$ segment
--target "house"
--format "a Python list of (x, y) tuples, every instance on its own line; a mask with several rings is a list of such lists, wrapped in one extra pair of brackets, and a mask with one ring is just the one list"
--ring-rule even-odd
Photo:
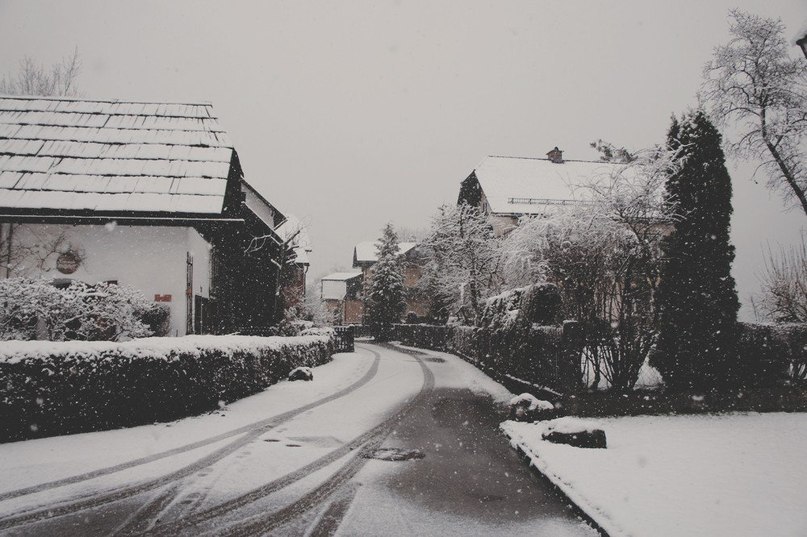
[[(416, 242), (399, 242), (399, 256), (402, 261), (405, 293), (405, 301), (404, 318), (415, 316), (422, 319), (429, 316), (429, 302), (420, 289), (418, 285), (423, 273), (423, 265), (422, 254)], [(363, 241), (354, 246), (353, 267), (361, 270), (363, 285), (367, 284), (370, 280), (372, 275), (372, 268), (378, 260), (378, 250), (376, 241)]]
[(329, 274), (321, 279), (321, 298), (328, 314), (336, 325), (363, 324), (364, 307), (362, 299), (362, 285), (363, 273), (358, 271), (351, 272), (340, 272)]
[(587, 202), (585, 189), (579, 188), (605, 177), (610, 177), (616, 164), (600, 161), (564, 160), (562, 151), (555, 147), (543, 158), (496, 156), (487, 156), (462, 183), (458, 198), (458, 204), (465, 203), (479, 208), (487, 214), (497, 236), (505, 235), (516, 226), (520, 217), (548, 215), (562, 207)]
[(285, 261), (288, 273), (285, 277), (282, 290), (285, 308), (295, 307), (299, 308), (303, 304), (306, 291), (306, 278), (310, 263), (309, 256), (313, 251), (307, 229), (298, 218), (289, 214), (286, 219), (277, 227), (276, 231), (283, 243), (287, 245), (287, 255), (291, 257)]
[(0, 258), (3, 264), (2, 276), (48, 277), (64, 282), (74, 279), (89, 283), (114, 282), (134, 287), (170, 308), (170, 335), (197, 333), (263, 332), (272, 320), (277, 281), (276, 259), (281, 241), (274, 229), (284, 221), (284, 216), (245, 180), (236, 151), (209, 103), (167, 103), (37, 97), (0, 96)]

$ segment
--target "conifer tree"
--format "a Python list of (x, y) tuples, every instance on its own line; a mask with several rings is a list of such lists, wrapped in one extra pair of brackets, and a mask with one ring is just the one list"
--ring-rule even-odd
[(373, 266), (371, 280), (369, 284), (366, 296), (366, 316), (367, 324), (371, 326), (375, 337), (382, 340), (386, 339), (391, 325), (400, 321), (405, 305), (402, 267), (398, 256), (399, 252), (398, 238), (391, 224), (386, 224), (378, 244), (378, 262)]
[(732, 186), (721, 145), (721, 136), (701, 110), (684, 115), (680, 123), (674, 119), (668, 134), (668, 149), (679, 152), (680, 161), (667, 180), (666, 199), (670, 213), (675, 215), (674, 230), (663, 242), (664, 261), (659, 288), (660, 313), (658, 349), (652, 360), (670, 389), (704, 391), (726, 386), (730, 381), (730, 373), (735, 357), (735, 329), (739, 305), (734, 280), (730, 273), (734, 250), (729, 238)]

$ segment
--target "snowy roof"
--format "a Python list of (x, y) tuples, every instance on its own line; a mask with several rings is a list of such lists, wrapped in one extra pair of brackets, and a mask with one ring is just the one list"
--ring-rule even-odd
[(349, 280), (362, 275), (362, 272), (336, 272), (323, 277), (322, 280), (327, 281), (344, 281)]
[(486, 198), (492, 213), (507, 214), (541, 214), (546, 212), (547, 207), (567, 205), (585, 200), (584, 192), (576, 188), (611, 176), (616, 165), (599, 161), (584, 161), (566, 160), (562, 163), (556, 163), (544, 158), (488, 156), (475, 168), (474, 173)]
[(14, 96), (0, 96), (0, 206), (17, 209), (52, 209), (74, 211), (120, 211), (213, 214), (221, 213), (233, 152), (232, 144), (218, 122), (209, 103), (157, 103)]
[[(359, 263), (373, 263), (378, 261), (378, 241), (365, 241), (357, 244), (354, 249), (354, 264)], [(405, 254), (418, 245), (414, 242), (399, 242), (399, 255)]]
[(288, 215), (284, 221), (275, 229), (282, 241), (286, 241), (294, 236), (292, 242), (296, 245), (294, 252), (296, 256), (295, 261), (298, 264), (309, 265), (310, 261), (308, 254), (313, 251), (309, 235), (307, 229), (297, 217), (293, 215)]

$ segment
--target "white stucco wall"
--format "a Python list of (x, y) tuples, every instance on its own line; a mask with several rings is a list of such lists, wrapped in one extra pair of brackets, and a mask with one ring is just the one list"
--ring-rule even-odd
[(344, 300), (346, 293), (346, 281), (342, 280), (322, 280), (322, 299)]
[(157, 295), (171, 295), (171, 301), (166, 303), (170, 309), (170, 335), (186, 335), (186, 256), (189, 251), (193, 257), (193, 294), (210, 297), (211, 253), (209, 245), (194, 228), (184, 227), (78, 225), (74, 226), (34, 224), (15, 226), (15, 244), (44, 245), (63, 233), (72, 248), (82, 252), (84, 259), (76, 272), (68, 275), (60, 273), (56, 268), (57, 254), (50, 254), (42, 263), (35, 256), (16, 269), (15, 275), (54, 278), (67, 278), (92, 283), (115, 280), (120, 284), (136, 288), (152, 299)]
[(187, 231), (187, 251), (191, 252), (193, 259), (193, 294), (208, 298), (210, 297), (211, 275), (211, 246), (194, 228), (185, 228)]

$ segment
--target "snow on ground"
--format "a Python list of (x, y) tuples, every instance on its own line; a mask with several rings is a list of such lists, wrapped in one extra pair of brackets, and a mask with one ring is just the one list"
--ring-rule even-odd
[(469, 388), (473, 393), (490, 395), (495, 402), (507, 404), (515, 396), (501, 385), (486, 375), (473, 365), (452, 354), (396, 344), (400, 348), (426, 353), (431, 356), (444, 359), (452, 364), (452, 378), (441, 379), (441, 387), (452, 388)]
[(598, 429), (604, 429), (605, 425), (601, 421), (597, 420), (583, 419), (570, 416), (567, 416), (542, 423), (542, 432), (547, 434), (554, 432), (565, 434), (577, 434), (586, 432), (591, 433)]
[(332, 362), (315, 368), (315, 380), (311, 382), (280, 382), (259, 393), (228, 405), (219, 411), (167, 423), (159, 423), (130, 428), (70, 435), (0, 444), (0, 468), (3, 476), (0, 480), (0, 493), (102, 468), (189, 444), (288, 411), (329, 395), (353, 383), (366, 372), (374, 358), (366, 351), (350, 354), (335, 354)]
[(533, 464), (595, 520), (613, 537), (663, 537), (667, 536), (754, 537), (765, 535), (804, 537), (807, 533), (807, 469), (803, 458), (807, 450), (807, 413), (775, 414), (737, 414), (714, 416), (648, 416), (599, 419), (607, 433), (608, 449), (585, 449), (550, 443), (540, 439), (547, 423), (504, 422), (501, 427), (513, 445), (523, 449)]

